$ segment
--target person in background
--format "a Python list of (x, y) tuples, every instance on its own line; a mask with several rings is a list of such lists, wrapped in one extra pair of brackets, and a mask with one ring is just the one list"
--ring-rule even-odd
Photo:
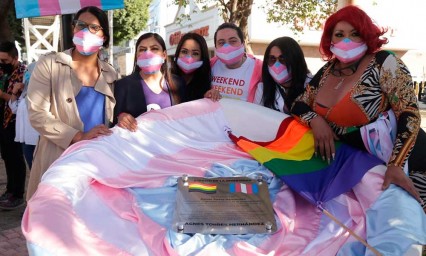
[(204, 97), (210, 98), (214, 101), (220, 100), (220, 94), (217, 90), (211, 89), (211, 78), (212, 80), (210, 62), (207, 44), (203, 36), (199, 35), (200, 34), (190, 32), (185, 34), (179, 41), (172, 63), (172, 74), (182, 78), (185, 82), (185, 86), (180, 87), (181, 102), (185, 102), (203, 98)]
[(181, 87), (184, 86), (183, 80), (177, 77), (173, 77), (168, 67), (167, 54), (165, 43), (162, 37), (155, 33), (145, 33), (139, 37), (136, 43), (136, 48), (134, 64), (134, 69), (132, 74), (117, 81), (114, 94), (116, 99), (116, 105), (114, 109), (114, 120), (113, 124), (131, 131), (136, 131), (137, 126), (137, 122), (135, 118), (144, 113), (151, 110), (161, 109), (181, 103), (181, 97), (179, 93)]
[(20, 97), (17, 99), (13, 97), (9, 100), (9, 106), (14, 114), (16, 114), (16, 134), (15, 141), (21, 143), (24, 156), (27, 163), (29, 169), (31, 170), (34, 150), (39, 138), (39, 133), (32, 127), (28, 117), (28, 112), (27, 108), (26, 99), (29, 81), (32, 72), (37, 62), (34, 62), (27, 66), (27, 69), (24, 74), (23, 84), (20, 83), (16, 83), (12, 91), (12, 94), (16, 94), (20, 93)]
[[(381, 50), (381, 46), (389, 42), (383, 36), (386, 31), (378, 27), (364, 11), (354, 6), (346, 6), (330, 16), (326, 21), (320, 44), (320, 52), (328, 62), (317, 73), (307, 87), (304, 93), (295, 100), (291, 113), (304, 124), (312, 128), (316, 150), (325, 160), (332, 161), (335, 153), (334, 140), (338, 139), (358, 148), (371, 152), (370, 145), (375, 145), (365, 142), (377, 135), (361, 133), (363, 127), (378, 122), (382, 122), (392, 127), (393, 135), (387, 131), (390, 143), (381, 145), (376, 153), (383, 153), (383, 161), (387, 163), (387, 167), (382, 188), (387, 189), (391, 183), (404, 189), (420, 202), (419, 193), (403, 168), (408, 163), (408, 168), (425, 170), (426, 151), (416, 150), (415, 155), (413, 148), (416, 144), (425, 144), (424, 132), (420, 135), (420, 116), (412, 79), (407, 67), (400, 59), (390, 52)], [(418, 154), (422, 155), (418, 161), (413, 162), (408, 159)], [(368, 132), (375, 132), (374, 128)]]
[(421, 101), (422, 99), (422, 93), (424, 85), (423, 86), (423, 81), (421, 81), (420, 80), (419, 85), (418, 100)]
[(254, 103), (288, 114), (290, 114), (290, 109), (294, 101), (299, 95), (303, 93), (306, 85), (312, 78), (307, 66), (302, 49), (296, 41), (290, 37), (280, 37), (273, 40), (268, 46), (265, 51), (262, 69), (262, 80), (263, 84), (260, 84), (257, 89)]
[(24, 206), (25, 202), (23, 198), (25, 190), (26, 168), (25, 161), (23, 156), (22, 147), (19, 142), (15, 142), (16, 124), (16, 116), (9, 107), (8, 100), (20, 98), (21, 91), (13, 92), (14, 86), (22, 86), (24, 72), (26, 68), (18, 59), (18, 52), (14, 42), (4, 42), (0, 44), (0, 68), (4, 76), (1, 79), (4, 90), (0, 90), (0, 140), (1, 156), (5, 164), (7, 179), (6, 191), (0, 197), (0, 209), (11, 210)]
[(244, 101), (253, 102), (257, 87), (261, 84), (262, 68), (262, 61), (246, 53), (244, 45), (244, 39), (242, 30), (234, 24), (230, 23), (222, 23), (217, 29), (214, 35), (214, 40), (216, 51), (216, 56), (211, 59), (212, 75), (212, 88), (218, 90), (223, 97), (242, 100)]
[(108, 127), (112, 121), (115, 100), (113, 92), (114, 84), (118, 77), (113, 67), (98, 58), (98, 53), (102, 47), (109, 47), (110, 36), (107, 16), (104, 11), (96, 7), (89, 6), (81, 9), (76, 13), (73, 23), (73, 42), (75, 47), (63, 52), (49, 54), (39, 59), (30, 79), (27, 96), (28, 112), (31, 124), (40, 134), (40, 138), (36, 147), (27, 192), (27, 200), (29, 200), (36, 190), (42, 176), (52, 163), (72, 144), (82, 141), (112, 134)]

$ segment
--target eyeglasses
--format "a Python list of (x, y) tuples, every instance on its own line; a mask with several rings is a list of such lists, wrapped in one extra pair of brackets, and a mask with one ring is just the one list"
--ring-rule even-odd
[(82, 30), (86, 28), (88, 28), (88, 29), (91, 33), (96, 34), (99, 30), (103, 30), (103, 29), (100, 25), (94, 24), (87, 24), (86, 22), (78, 20), (74, 20), (73, 23), (73, 24), (78, 31)]
[(271, 66), (275, 64), (277, 60), (282, 64), (285, 65), (286, 63), (285, 64), (285, 59), (284, 55), (282, 55), (278, 56), (278, 58), (272, 55), (269, 55), (268, 59), (267, 62), (268, 60), (268, 65)]

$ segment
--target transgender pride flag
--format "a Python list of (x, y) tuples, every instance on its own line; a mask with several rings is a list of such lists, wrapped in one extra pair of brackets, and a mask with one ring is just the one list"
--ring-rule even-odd
[(124, 0), (15, 0), (16, 14), (17, 18), (38, 17), (43, 16), (51, 16), (55, 15), (76, 13), (80, 9), (87, 6), (94, 6), (98, 7), (103, 10), (119, 9), (124, 8)]
[(229, 188), (231, 193), (236, 193), (238, 192), (246, 194), (257, 194), (258, 192), (258, 188), (257, 184), (253, 184), (235, 183), (231, 183)]

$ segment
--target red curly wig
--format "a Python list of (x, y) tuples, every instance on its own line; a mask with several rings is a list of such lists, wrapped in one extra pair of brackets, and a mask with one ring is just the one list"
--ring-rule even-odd
[(324, 60), (331, 60), (334, 54), (330, 51), (331, 41), (333, 30), (338, 22), (345, 21), (351, 24), (358, 32), (363, 41), (365, 42), (368, 48), (366, 54), (373, 53), (380, 49), (382, 45), (388, 43), (388, 38), (382, 37), (387, 31), (387, 29), (379, 28), (365, 12), (359, 8), (353, 5), (349, 5), (339, 10), (333, 14), (326, 20), (320, 44), (320, 52), (322, 55)]

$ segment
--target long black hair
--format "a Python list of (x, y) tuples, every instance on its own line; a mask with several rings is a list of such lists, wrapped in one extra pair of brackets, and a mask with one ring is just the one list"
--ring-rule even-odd
[(168, 64), (167, 51), (165, 43), (163, 39), (160, 35), (156, 33), (149, 32), (141, 35), (138, 39), (135, 45), (135, 49), (134, 64), (133, 73), (137, 73), (141, 70), (140, 69), (137, 65), (137, 61), (138, 53), (137, 49), (142, 40), (144, 40), (152, 37), (153, 38), (161, 45), (162, 49), (162, 50), (166, 55), (166, 56), (165, 60), (160, 69), (160, 70), (164, 77), (168, 85), (173, 98), (176, 103), (180, 103), (180, 98), (176, 84), (173, 80), (172, 77), (170, 70), (168, 67)]
[(273, 40), (268, 46), (265, 51), (263, 64), (262, 66), (263, 94), (262, 98), (264, 106), (270, 108), (275, 109), (275, 104), (276, 92), (280, 85), (276, 83), (270, 74), (268, 68), (268, 61), (270, 53), (272, 47), (276, 46), (280, 49), (284, 58), (286, 66), (292, 77), (288, 91), (283, 98), (286, 106), (289, 110), (293, 102), (298, 96), (304, 92), (304, 87), (305, 81), (309, 72), (304, 56), (303, 52), (299, 44), (295, 40), (290, 37), (280, 37)]
[(200, 60), (204, 62), (201, 67), (194, 71), (193, 76), (191, 80), (188, 84), (185, 89), (185, 95), (183, 95), (183, 101), (189, 101), (203, 98), (206, 92), (211, 89), (211, 78), (212, 80), (211, 71), (210, 61), (209, 54), (207, 44), (203, 36), (199, 35), (200, 34), (190, 32), (185, 34), (180, 40), (177, 47), (172, 63), (172, 73), (180, 77), (184, 77), (184, 73), (181, 69), (177, 64), (177, 60), (183, 45), (186, 41), (191, 39), (197, 42), (200, 48), (201, 58)]

